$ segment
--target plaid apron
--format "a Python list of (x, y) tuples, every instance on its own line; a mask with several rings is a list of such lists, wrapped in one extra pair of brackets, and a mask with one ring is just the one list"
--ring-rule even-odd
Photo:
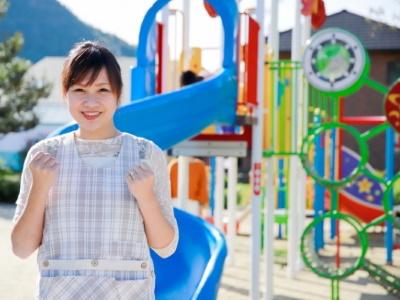
[[(38, 252), (38, 262), (40, 269), (37, 293), (37, 298), (42, 300), (113, 299), (125, 299), (148, 300), (154, 299), (154, 285), (155, 281), (152, 262), (144, 229), (143, 220), (136, 202), (128, 189), (125, 179), (127, 172), (142, 159), (148, 159), (152, 143), (123, 132), (121, 150), (111, 164), (104, 167), (94, 167), (86, 164), (79, 156), (72, 132), (52, 140), (57, 144), (56, 157), (60, 164), (59, 173), (56, 183), (50, 192), (48, 201), (46, 205), (45, 220), (42, 243)], [(92, 263), (92, 267), (87, 269), (52, 269), (48, 263), (53, 260), (83, 260), (95, 262), (100, 260), (135, 261), (149, 262), (145, 270), (103, 270)], [(173, 215), (169, 217), (171, 222), (175, 222)]]

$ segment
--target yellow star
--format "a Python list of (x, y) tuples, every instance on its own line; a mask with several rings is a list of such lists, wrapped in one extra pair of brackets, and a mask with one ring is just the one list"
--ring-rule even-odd
[(368, 200), (366, 201), (373, 202), (374, 201), (374, 197), (372, 195), (368, 195), (366, 199)]
[(358, 192), (361, 193), (366, 192), (364, 193), (369, 193), (373, 184), (373, 183), (368, 180), (367, 178), (364, 178), (357, 183), (359, 190)]

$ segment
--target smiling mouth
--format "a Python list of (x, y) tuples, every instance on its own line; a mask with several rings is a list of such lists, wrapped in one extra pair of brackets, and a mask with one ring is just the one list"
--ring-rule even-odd
[(81, 112), (82, 114), (85, 118), (85, 119), (89, 120), (93, 120), (99, 117), (101, 113), (102, 112)]

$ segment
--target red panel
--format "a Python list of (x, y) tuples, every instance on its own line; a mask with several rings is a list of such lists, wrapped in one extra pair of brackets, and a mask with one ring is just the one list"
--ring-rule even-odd
[(383, 211), (384, 210), (371, 207), (365, 205), (360, 201), (355, 201), (349, 198), (342, 194), (340, 194), (341, 212), (346, 213), (348, 213), (357, 217), (362, 221), (366, 223), (368, 223), (380, 216), (383, 215)]
[(163, 62), (162, 58), (163, 46), (163, 24), (159, 23), (157, 23), (157, 50), (158, 64), (158, 68), (156, 74), (157, 74), (156, 83), (156, 93), (160, 94), (162, 91), (162, 78)]
[(326, 17), (325, 5), (323, 1), (324, 0), (318, 0), (318, 8), (316, 13), (313, 12), (311, 16), (312, 29), (316, 30), (320, 28), (325, 23)]
[(305, 16), (310, 16), (312, 12), (312, 10), (314, 3), (315, 0), (301, 0), (302, 7), (301, 8), (301, 13)]
[(210, 17), (214, 18), (218, 16), (218, 15), (214, 8), (206, 1), (204, 1), (204, 6), (206, 10)]
[(339, 121), (348, 125), (379, 125), (385, 122), (386, 122), (386, 118), (383, 116), (366, 116), (360, 117), (354, 116), (356, 117), (342, 117)]
[(244, 141), (248, 142), (248, 147), (250, 148), (251, 147), (252, 127), (253, 126), (244, 126), (244, 130), (242, 134), (201, 134), (196, 136), (191, 139), (193, 141)]
[(388, 121), (396, 131), (400, 133), (400, 81), (399, 81), (392, 87), (386, 97), (385, 106), (385, 114)]
[(251, 103), (257, 106), (257, 80), (258, 74), (257, 70), (258, 64), (258, 43), (259, 25), (254, 19), (249, 16), (249, 22), (248, 43), (245, 48), (245, 76), (244, 80), (245, 96), (245, 102)]

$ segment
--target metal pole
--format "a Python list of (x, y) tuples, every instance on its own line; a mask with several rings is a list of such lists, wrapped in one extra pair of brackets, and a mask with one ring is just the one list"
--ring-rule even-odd
[[(273, 272), (274, 268), (273, 263), (274, 226), (274, 189), (275, 167), (275, 160), (273, 156), (266, 159), (265, 165), (267, 170), (265, 186), (266, 186), (265, 196), (264, 215), (265, 224), (264, 231), (264, 245), (265, 267), (266, 272), (265, 275), (265, 289), (264, 300), (272, 300), (274, 295), (273, 288)], [(271, 0), (270, 5), (269, 28), (268, 32), (269, 42), (269, 47), (268, 51), (273, 62), (276, 63), (279, 58), (279, 42), (278, 19), (279, 2), (277, 1)], [(274, 93), (268, 93), (274, 97), (269, 108), (271, 111), (270, 116), (274, 116), (274, 110), (276, 106), (278, 94), (278, 83), (277, 76), (278, 71), (275, 67), (273, 70), (273, 80)], [(264, 1), (259, 1), (257, 15), (257, 20), (263, 20), (259, 23), (261, 29), (260, 36), (264, 36), (263, 30), (264, 26), (263, 22), (264, 18), (263, 14), (264, 10)], [(262, 76), (257, 77), (259, 81), (258, 88), (260, 89), (258, 93), (259, 103), (263, 104), (264, 102), (261, 97), (263, 89), (263, 66), (258, 69)], [(277, 130), (271, 129), (272, 132), (271, 151), (275, 151), (276, 138), (275, 134)], [(259, 54), (259, 63), (264, 64), (264, 53)], [(264, 39), (263, 38), (259, 45), (259, 49), (263, 52)], [(259, 120), (260, 124), (263, 124), (263, 121)], [(262, 105), (259, 109), (263, 109)], [(276, 120), (274, 122), (276, 125)]]
[(217, 157), (216, 160), (216, 178), (215, 195), (214, 218), (214, 225), (221, 231), (223, 231), (223, 215), (224, 193), (224, 172), (225, 174), (224, 167), (224, 157)]
[(229, 162), (228, 175), (228, 215), (227, 242), (229, 251), (228, 254), (228, 261), (229, 265), (233, 266), (235, 261), (234, 256), (235, 243), (236, 233), (236, 213), (237, 191), (238, 159), (235, 157), (228, 158)]
[(251, 282), (250, 297), (254, 300), (260, 300), (260, 290), (259, 286), (260, 282), (260, 267), (259, 269), (260, 255), (261, 236), (260, 227), (261, 199), (261, 181), (261, 174), (263, 138), (263, 79), (264, 57), (264, 0), (257, 0), (256, 18), (260, 28), (258, 36), (258, 59), (257, 88), (257, 105), (254, 110), (254, 114), (257, 119), (257, 124), (253, 126), (252, 137), (252, 192), (252, 222), (251, 267)]
[(182, 27), (183, 33), (182, 49), (183, 53), (183, 70), (187, 70), (189, 67), (189, 63), (190, 51), (189, 42), (190, 22), (190, 1), (188, 0), (184, 0), (183, 3), (183, 29)]
[[(290, 168), (289, 196), (288, 241), (288, 277), (295, 278), (297, 271), (296, 271), (300, 257), (300, 253), (298, 245), (300, 244), (300, 228), (298, 228), (298, 213), (299, 209), (298, 196), (298, 186), (297, 181), (300, 165), (298, 156), (291, 156), (289, 168)], [(292, 80), (293, 85), (292, 100), (292, 116), (291, 143), (292, 151), (297, 151), (297, 123), (298, 119), (297, 113), (298, 109), (297, 109), (299, 93), (298, 81), (299, 81), (297, 68), (294, 65)], [(292, 34), (292, 43), (291, 60), (295, 63), (300, 61), (301, 47), (301, 27), (300, 0), (295, 0), (295, 22)]]
[(188, 209), (187, 208), (187, 204), (189, 197), (189, 175), (190, 177), (189, 170), (189, 157), (181, 156), (179, 156), (178, 161), (178, 207), (184, 210)]

